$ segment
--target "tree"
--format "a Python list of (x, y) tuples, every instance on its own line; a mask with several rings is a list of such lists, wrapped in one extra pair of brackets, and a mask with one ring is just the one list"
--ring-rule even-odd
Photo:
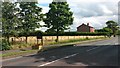
[(16, 7), (15, 9), (16, 5), (17, 4), (8, 2), (3, 2), (2, 5), (2, 35), (6, 38), (8, 43), (9, 43), (9, 37), (12, 35), (16, 35), (16, 32), (15, 27), (16, 27), (18, 22), (19, 22), (17, 17), (15, 13), (17, 12), (17, 11)]
[(112, 30), (110, 28), (106, 27), (104, 27), (103, 30), (105, 32), (112, 33)]
[(63, 31), (69, 29), (69, 25), (72, 25), (73, 23), (73, 16), (72, 18), (73, 13), (71, 12), (68, 4), (66, 3), (68, 2), (51, 2), (53, 3), (49, 4), (50, 9), (48, 13), (46, 13), (46, 19), (45, 17), (44, 21), (46, 25), (46, 27), (50, 28), (46, 31), (49, 32), (55, 32), (57, 36), (56, 42), (58, 42), (58, 36), (60, 32), (65, 32)]
[(30, 32), (34, 31), (35, 29), (40, 27), (40, 24), (38, 22), (42, 20), (42, 13), (41, 15), (42, 8), (41, 8), (36, 5), (38, 3), (36, 2), (19, 2), (20, 6), (19, 4), (20, 9), (19, 14), (19, 18), (21, 22), (21, 23), (18, 27), (18, 29), (21, 29), (19, 30), (21, 34), (21, 32), (25, 35), (26, 39), (26, 44), (27, 42), (27, 36), (28, 36)]
[(105, 32), (112, 33), (112, 30), (110, 28), (106, 27), (105, 27), (101, 29), (97, 29), (96, 32)]
[(114, 21), (107, 21), (106, 23), (107, 27), (111, 29), (112, 30), (112, 34), (114, 35), (114, 38), (118, 30), (118, 24)]

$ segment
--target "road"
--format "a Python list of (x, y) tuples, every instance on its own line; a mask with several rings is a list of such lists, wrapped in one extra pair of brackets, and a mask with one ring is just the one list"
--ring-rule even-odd
[[(88, 68), (90, 66), (116, 66), (120, 65), (118, 62), (119, 61), (118, 56), (119, 56), (118, 53), (120, 46), (119, 48), (118, 41), (118, 37), (114, 38), (111, 38), (107, 40), (105, 40), (94, 42), (87, 43), (81, 44), (77, 44), (73, 46), (63, 47), (51, 50), (50, 50), (43, 52), (35, 54), (36, 55), (25, 56), (17, 58), (16, 58), (9, 60), (2, 61), (3, 68), (5, 68), (5, 66), (19, 66), (17, 67), (22, 66), (28, 66), (32, 67), (33, 66), (38, 67), (42, 67), (49, 66), (47, 67), (54, 66), (82, 66), (86, 68)], [(10, 67), (13, 68), (15, 67)]]

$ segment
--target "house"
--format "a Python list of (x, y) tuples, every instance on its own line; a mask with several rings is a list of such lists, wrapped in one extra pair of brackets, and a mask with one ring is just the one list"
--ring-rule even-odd
[(95, 30), (91, 25), (90, 27), (88, 22), (87, 25), (83, 23), (83, 24), (77, 27), (77, 31), (80, 32), (95, 32)]

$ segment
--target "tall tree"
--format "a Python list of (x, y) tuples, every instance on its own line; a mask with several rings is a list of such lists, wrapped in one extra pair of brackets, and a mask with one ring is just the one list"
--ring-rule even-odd
[(17, 10), (16, 7), (15, 9), (16, 5), (17, 4), (8, 2), (3, 2), (2, 5), (2, 32), (3, 34), (2, 35), (6, 38), (8, 43), (9, 43), (9, 38), (11, 35), (15, 35), (16, 32), (15, 27), (17, 26), (18, 20), (17, 16), (16, 15)]
[(19, 14), (19, 18), (21, 21), (21, 26), (20, 24), (18, 28), (20, 29), (20, 34), (21, 32), (25, 35), (26, 39), (26, 44), (27, 42), (27, 38), (30, 32), (34, 31), (35, 29), (40, 27), (40, 24), (38, 22), (42, 20), (42, 13), (41, 15), (42, 8), (41, 8), (36, 5), (38, 3), (36, 2), (19, 2), (20, 6), (19, 4), (20, 8)]
[(114, 21), (107, 21), (106, 23), (107, 27), (111, 29), (114, 36), (114, 38), (118, 30), (118, 24)]
[(46, 27), (50, 28), (46, 31), (49, 32), (53, 32), (54, 33), (55, 32), (57, 36), (56, 42), (58, 42), (58, 36), (60, 32), (65, 32), (63, 31), (69, 29), (69, 25), (72, 25), (73, 23), (73, 16), (72, 18), (73, 13), (71, 12), (68, 4), (66, 3), (68, 2), (56, 2), (54, 1), (50, 4), (49, 5), (50, 9), (48, 13), (46, 13), (46, 19), (45, 17), (44, 21), (46, 25)]

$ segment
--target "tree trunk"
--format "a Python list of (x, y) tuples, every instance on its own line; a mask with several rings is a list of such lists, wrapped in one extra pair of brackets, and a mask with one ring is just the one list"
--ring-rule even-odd
[(10, 46), (9, 37), (10, 36), (7, 36), (7, 41)]
[(60, 41), (59, 40), (59, 30), (57, 28), (57, 32), (56, 36), (57, 34), (56, 42)]
[(38, 43), (38, 37), (37, 39), (37, 45)]
[(26, 37), (26, 45), (27, 43), (27, 35)]
[(57, 34), (57, 37), (56, 42), (60, 41), (59, 40), (58, 41), (59, 37)]
[(113, 30), (113, 36), (115, 37), (116, 36), (116, 32), (114, 28)]
[(42, 46), (44, 45), (43, 41), (44, 43), (43, 38), (43, 37), (42, 35), (41, 42)]

